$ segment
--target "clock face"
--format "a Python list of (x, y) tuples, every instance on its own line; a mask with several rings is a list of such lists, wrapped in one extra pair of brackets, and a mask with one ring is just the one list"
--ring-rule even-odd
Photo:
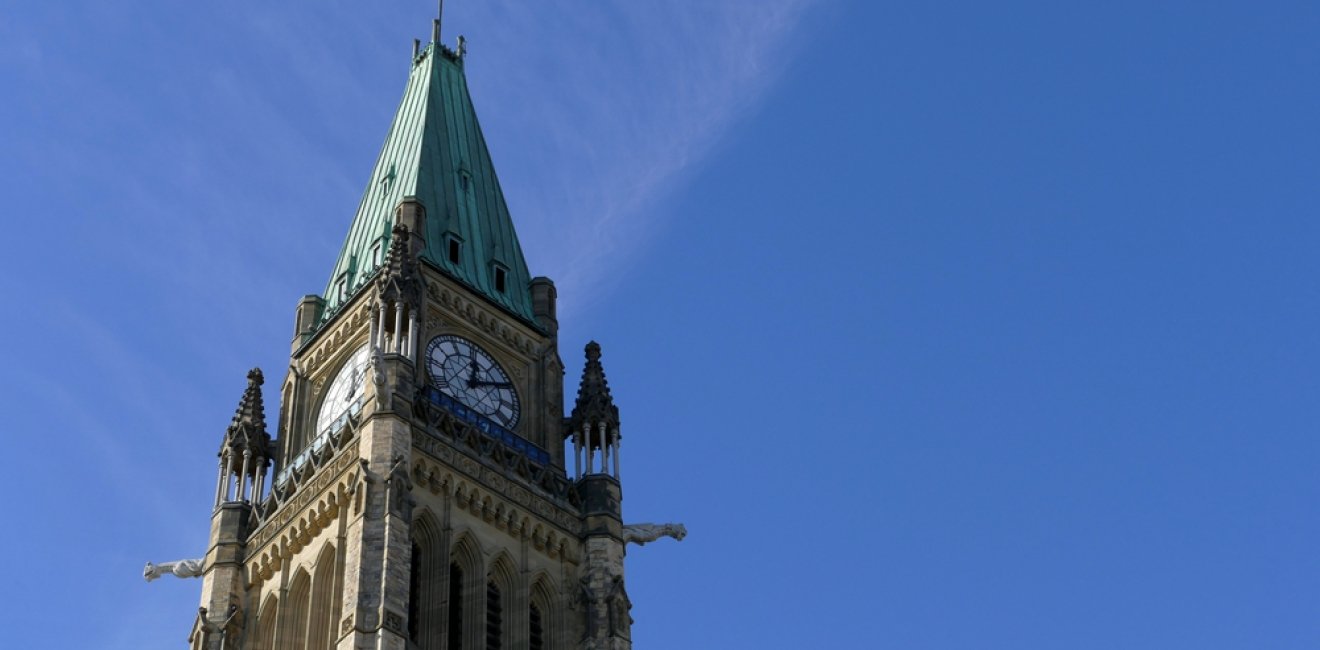
[(314, 435), (320, 435), (337, 419), (355, 407), (360, 407), (364, 393), (369, 354), (369, 347), (364, 345), (351, 355), (330, 384), (322, 403), (317, 417)]
[(431, 340), (427, 347), (427, 367), (432, 384), (441, 392), (480, 414), (507, 428), (513, 428), (519, 420), (520, 410), (518, 396), (507, 374), (492, 357), (473, 342), (458, 336), (442, 335)]

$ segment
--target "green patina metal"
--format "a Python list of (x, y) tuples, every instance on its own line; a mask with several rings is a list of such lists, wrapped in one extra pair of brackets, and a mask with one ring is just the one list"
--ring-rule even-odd
[[(426, 208), (426, 247), (422, 259), (529, 323), (534, 323), (530, 293), (531, 280), (467, 87), (462, 58), (433, 42), (414, 59), (407, 87), (325, 291), (324, 318), (328, 318), (375, 273), (388, 250), (394, 209), (405, 197), (414, 197)], [(498, 286), (497, 274), (503, 274), (503, 287)]]

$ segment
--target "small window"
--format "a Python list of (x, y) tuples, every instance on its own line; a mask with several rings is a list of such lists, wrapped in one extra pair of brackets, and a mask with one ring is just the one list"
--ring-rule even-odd
[(392, 163), (386, 173), (382, 175), (379, 181), (380, 188), (379, 200), (385, 200), (392, 185), (396, 177), (396, 166)]
[(460, 171), (459, 174), (460, 181), (460, 185), (461, 189), (465, 192), (469, 191), (470, 185), (470, 175), (465, 171)]
[(378, 242), (373, 247), (371, 251), (372, 268), (379, 266), (381, 262), (381, 248), (382, 244)]
[(461, 240), (451, 235), (448, 237), (447, 252), (450, 263), (455, 264), (459, 264), (461, 259)]
[(347, 297), (347, 283), (345, 278), (342, 278), (338, 281), (336, 289), (337, 299), (340, 301), (344, 301)]
[(506, 292), (506, 273), (505, 269), (497, 265), (494, 270), (495, 288), (497, 292), (502, 293)]

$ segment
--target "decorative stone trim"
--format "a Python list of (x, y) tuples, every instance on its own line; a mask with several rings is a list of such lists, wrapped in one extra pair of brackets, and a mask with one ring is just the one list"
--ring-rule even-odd
[[(501, 472), (497, 476), (518, 481), (556, 502), (560, 507), (575, 508), (581, 503), (575, 485), (551, 466), (531, 461), (526, 454), (509, 447), (465, 421), (459, 419), (446, 409), (432, 403), (428, 399), (419, 398), (414, 403), (416, 419), (413, 431), (413, 445), (427, 453), (451, 464), (461, 465), (470, 476), (479, 477), (482, 464), (490, 465)], [(455, 450), (464, 452), (457, 456), (453, 454)]]
[(319, 369), (335, 355), (346, 349), (346, 342), (360, 337), (361, 331), (368, 326), (371, 311), (369, 302), (364, 300), (358, 307), (340, 314), (335, 330), (318, 332), (311, 346), (302, 350), (296, 365), (300, 373), (306, 374), (315, 369)]
[(536, 351), (535, 342), (528, 336), (508, 324), (507, 317), (496, 314), (493, 310), (486, 308), (478, 302), (467, 298), (460, 293), (441, 286), (436, 282), (430, 282), (426, 287), (428, 296), (436, 303), (444, 308), (445, 315), (458, 317), (469, 325), (494, 337), (518, 351), (530, 356)]
[[(451, 496), (456, 506), (471, 513), (517, 540), (528, 539), (536, 550), (553, 559), (561, 559), (576, 565), (580, 556), (576, 534), (581, 521), (576, 515), (499, 477), (491, 470), (481, 468), (469, 459), (462, 457), (463, 473), (453, 471), (449, 462), (430, 462), (425, 458), (417, 458), (413, 464), (412, 478), (416, 487), (428, 489), (433, 494)], [(477, 475), (462, 475), (475, 468)], [(552, 523), (554, 527), (546, 525), (543, 521)], [(540, 518), (535, 520), (529, 512)]]
[(402, 615), (386, 608), (384, 618), (384, 627), (398, 634), (403, 635), (407, 633), (404, 627), (404, 620)]
[(249, 569), (248, 586), (257, 586), (280, 570), (283, 565), (337, 518), (359, 480), (359, 472), (349, 470), (359, 466), (356, 462), (359, 456), (358, 444), (352, 444), (344, 448), (328, 467), (324, 468), (315, 479), (301, 486), (298, 493), (288, 501), (248, 538), (246, 561)]

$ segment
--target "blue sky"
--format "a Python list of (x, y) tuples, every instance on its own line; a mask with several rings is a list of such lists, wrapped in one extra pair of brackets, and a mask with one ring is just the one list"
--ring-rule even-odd
[[(574, 384), (584, 342), (596, 338), (623, 417), (626, 519), (686, 522), (690, 537), (633, 550), (627, 564), (638, 648), (1313, 648), (1320, 644), (1317, 463), (1320, 206), (1320, 4), (1298, 2), (906, 3), (815, 0), (512, 3), (506, 0), (450, 0), (444, 39), (467, 35), (469, 83), (533, 272), (556, 278), (562, 300), (562, 352)], [(322, 289), (405, 81), (411, 39), (428, 35), (431, 3), (83, 1), (12, 4), (0, 13), (0, 179), (11, 271), (2, 275), (4, 363), (9, 531), (0, 537), (10, 567), (1, 619), (12, 647), (180, 648), (197, 606), (198, 581), (141, 582), (143, 562), (195, 556), (205, 547), (216, 448), (253, 364), (282, 376), (297, 298)]]

